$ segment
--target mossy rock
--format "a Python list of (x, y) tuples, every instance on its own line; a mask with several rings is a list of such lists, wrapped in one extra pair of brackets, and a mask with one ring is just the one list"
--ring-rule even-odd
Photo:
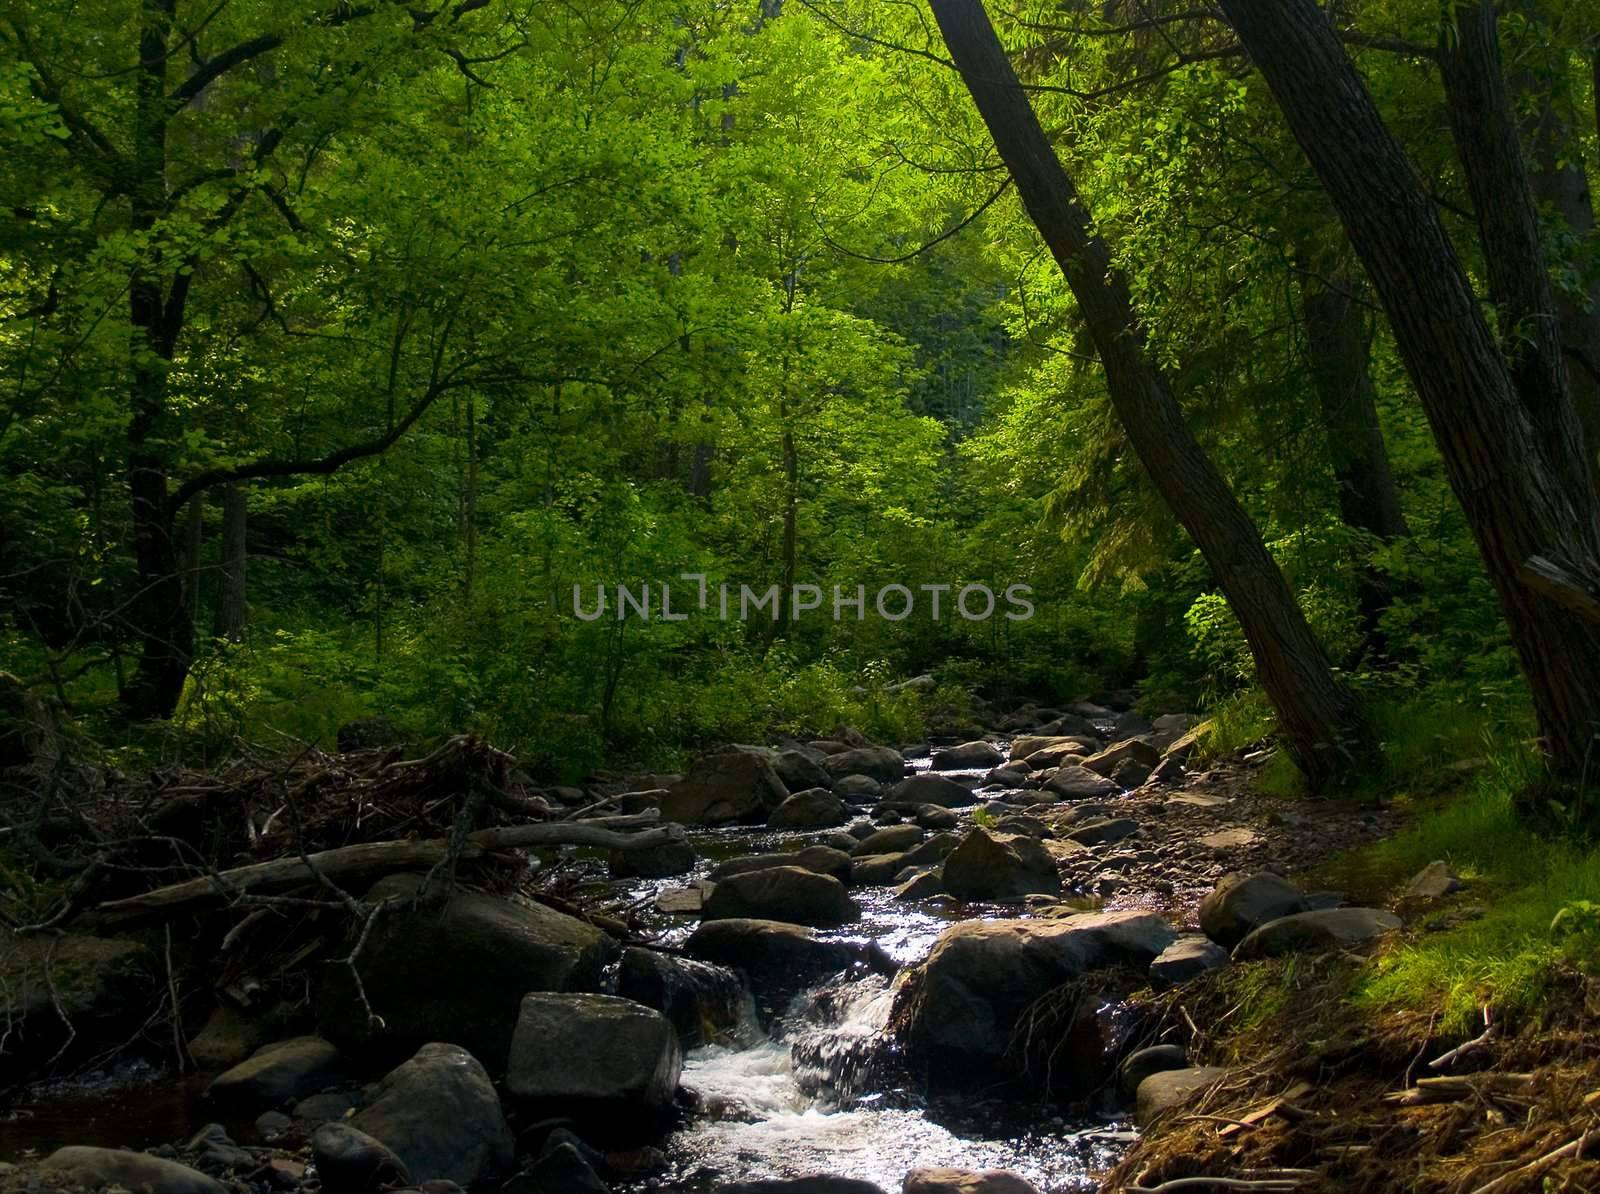
[(36, 936), (0, 938), (0, 1021), (12, 1027), (0, 1048), (0, 1072), (18, 1081), (36, 1077), (53, 1064), (66, 1064), (133, 1036), (145, 1019), (158, 983), (155, 954), (139, 941), (68, 934), (60, 937)]

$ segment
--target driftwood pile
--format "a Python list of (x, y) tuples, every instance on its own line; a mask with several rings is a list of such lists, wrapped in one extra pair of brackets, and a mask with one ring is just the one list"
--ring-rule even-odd
[[(453, 737), (426, 755), (408, 759), (395, 749), (332, 754), (309, 746), (278, 756), (249, 751), (218, 772), (164, 769), (132, 781), (110, 773), (91, 796), (36, 782), (27, 812), (17, 816), (18, 785), (13, 784), (7, 839), (19, 853), (33, 855), (41, 871), (72, 879), (64, 895), (42, 920), (29, 925), (7, 912), (18, 931), (40, 931), (82, 922), (98, 927), (172, 915), (202, 906), (257, 907), (275, 902), (329, 904), (360, 912), (349, 891), (394, 870), (430, 868), (430, 886), (447, 889), (460, 863), (531, 847), (569, 844), (628, 851), (659, 846), (682, 834), (676, 826), (660, 827), (655, 813), (606, 817), (603, 804), (570, 810), (518, 784), (513, 758), (472, 735)], [(510, 860), (518, 873), (525, 858)]]

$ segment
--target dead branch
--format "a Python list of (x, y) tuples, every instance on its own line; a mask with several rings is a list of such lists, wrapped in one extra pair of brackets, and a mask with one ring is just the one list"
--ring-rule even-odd
[[(209, 899), (230, 899), (246, 892), (284, 887), (314, 879), (377, 877), (390, 872), (437, 865), (449, 855), (449, 839), (364, 843), (239, 867), (96, 905), (95, 913), (113, 923), (166, 912)], [(492, 851), (550, 845), (576, 845), (621, 850), (650, 848), (675, 841), (682, 830), (675, 826), (629, 834), (584, 823), (550, 823), (479, 830), (467, 836), (459, 857), (471, 860)]]

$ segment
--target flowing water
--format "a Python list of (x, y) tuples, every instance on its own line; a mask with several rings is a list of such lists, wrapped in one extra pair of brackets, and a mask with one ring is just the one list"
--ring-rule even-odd
[[(682, 1194), (705, 1194), (721, 1181), (825, 1174), (873, 1181), (887, 1191), (898, 1191), (907, 1170), (928, 1166), (1012, 1170), (1048, 1194), (1074, 1194), (1096, 1188), (1090, 1174), (1112, 1166), (1133, 1138), (1125, 1123), (1067, 1118), (1047, 1107), (1010, 1100), (934, 1099), (911, 1087), (897, 1070), (886, 1027), (893, 997), (888, 981), (876, 976), (840, 978), (807, 992), (765, 1033), (751, 1024), (742, 1046), (710, 1045), (687, 1054), (681, 1083), (698, 1095), (699, 1111), (665, 1143), (671, 1169), (636, 1189)], [(940, 933), (961, 918), (1018, 914), (1020, 909), (893, 900), (891, 887), (854, 888), (862, 919), (823, 937), (875, 941), (902, 966), (923, 961)], [(738, 855), (793, 849), (816, 840), (816, 835), (745, 830), (696, 834), (703, 861), (691, 879), (699, 878), (717, 862)], [(634, 901), (687, 882), (682, 878), (636, 883), (627, 894)], [(676, 944), (698, 923), (661, 924), (660, 939)], [(983, 772), (940, 773), (953, 779)]]

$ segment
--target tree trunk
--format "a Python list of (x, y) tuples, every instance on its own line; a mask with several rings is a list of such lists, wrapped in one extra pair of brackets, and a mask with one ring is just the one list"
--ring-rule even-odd
[[(127, 711), (136, 718), (169, 718), (180, 699), (192, 657), (193, 623), (175, 540), (175, 513), (169, 506), (168, 462), (159, 436), (166, 409), (167, 369), (171, 362), (182, 310), (181, 292), (168, 301), (158, 261), (146, 261), (137, 268), (129, 286), (131, 382), (126, 476), (130, 495), (137, 588), (128, 610), (142, 651), (134, 676), (120, 694)], [(145, 0), (143, 5), (129, 183), (130, 223), (137, 234), (152, 231), (167, 203), (167, 63), (173, 0)]]
[(1288, 749), (1313, 786), (1324, 786), (1356, 759), (1364, 761), (1371, 749), (1371, 734), (1354, 695), (1334, 674), (1293, 594), (1251, 520), (1185, 422), (1169, 380), (1149, 359), (1124, 278), (1111, 267), (1108, 246), (1092, 229), (1090, 217), (1042, 129), (979, 0), (932, 0), (932, 8), (945, 40), (1029, 212), (1069, 283), (1100, 356), (1111, 400), (1148, 475), (1208, 561), (1250, 644), (1261, 683), (1275, 708)]
[[(1572, 126), (1561, 95), (1531, 67), (1519, 70), (1514, 80), (1525, 112), (1525, 132), (1532, 159), (1530, 179), (1534, 196), (1541, 207), (1547, 207), (1579, 244), (1591, 242), (1595, 229), (1594, 209), (1584, 161), (1583, 143)], [(1593, 273), (1578, 293), (1563, 288), (1555, 291), (1555, 306), (1561, 342), (1566, 353), (1571, 398), (1583, 431), (1585, 461), (1591, 469), (1591, 480), (1600, 486), (1600, 273)], [(1529, 2), (1516, 5), (1516, 11), (1527, 21), (1532, 38), (1542, 38), (1548, 24), (1541, 3)], [(1550, 71), (1561, 71), (1566, 63), (1550, 62)]]
[(1222, 8), (1277, 99), (1297, 140), (1326, 188), (1383, 306), (1498, 597), (1533, 696), (1545, 748), (1555, 774), (1577, 778), (1584, 773), (1600, 710), (1600, 634), (1575, 615), (1537, 594), (1518, 578), (1523, 564), (1534, 556), (1560, 555), (1586, 564), (1597, 558), (1595, 500), (1584, 469), (1576, 470), (1578, 423), (1563, 395), (1548, 395), (1536, 411), (1528, 410), (1429, 195), (1380, 116), (1330, 24), (1313, 0), (1221, 0)]
[(248, 623), (247, 588), (247, 490), (241, 484), (226, 486), (222, 494), (221, 572), (222, 584), (213, 624), (214, 637), (236, 643), (244, 641)]
[[(1302, 283), (1302, 299), (1310, 372), (1319, 403), (1343, 524), (1385, 543), (1409, 536), (1380, 423), (1370, 365), (1370, 341), (1361, 305), (1356, 301), (1362, 285), (1351, 272), (1336, 268), (1331, 279), (1309, 274)], [(1380, 621), (1393, 596), (1381, 575), (1367, 562), (1358, 576), (1358, 605), (1367, 645), (1381, 652), (1384, 641)]]
[(1513, 378), (1525, 408), (1543, 439), (1559, 484), (1576, 493), (1594, 487), (1568, 392), (1568, 378), (1551, 282), (1541, 240), (1538, 211), (1502, 65), (1494, 0), (1477, 0), (1456, 9), (1453, 35), (1441, 39), (1440, 63), (1453, 138), (1475, 210), (1491, 297), (1500, 314), (1500, 331)]

